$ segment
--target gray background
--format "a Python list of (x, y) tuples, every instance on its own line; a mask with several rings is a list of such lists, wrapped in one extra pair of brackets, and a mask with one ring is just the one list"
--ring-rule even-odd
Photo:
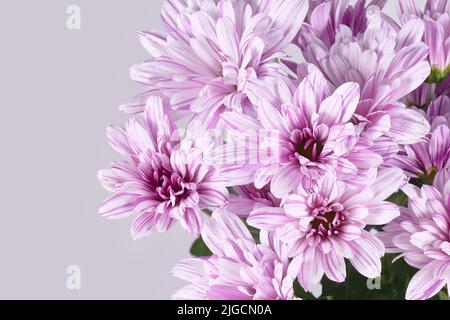
[[(0, 144), (1, 148), (0, 167), (0, 298), (95, 298), (154, 299), (169, 298), (173, 292), (184, 284), (171, 276), (169, 271), (177, 261), (187, 257), (192, 238), (177, 227), (167, 234), (155, 234), (138, 241), (132, 241), (129, 231), (131, 219), (109, 221), (97, 215), (98, 204), (109, 194), (101, 188), (96, 178), (97, 169), (109, 167), (109, 161), (120, 158), (106, 143), (105, 128), (112, 123), (123, 124), (127, 117), (116, 110), (118, 105), (139, 92), (141, 88), (128, 79), (128, 69), (131, 64), (145, 60), (148, 56), (137, 40), (136, 31), (160, 27), (159, 12), (162, 1), (118, 1), (96, 0), (74, 1), (48, 0), (34, 1), (2, 0), (0, 6), (1, 57), (0, 61), (1, 107)], [(82, 25), (80, 31), (69, 31), (66, 27), (66, 10), (69, 4), (79, 4), (82, 14)], [(79, 265), (82, 273), (82, 290), (71, 291), (66, 288), (66, 268), (70, 265)]]
[[(166, 299), (184, 283), (172, 277), (168, 272), (179, 259), (187, 258), (192, 238), (178, 227), (166, 234), (155, 234), (134, 242), (129, 233), (131, 219), (109, 221), (99, 217), (97, 213), (98, 204), (109, 194), (101, 188), (96, 178), (97, 169), (108, 167), (110, 161), (119, 157), (106, 143), (105, 128), (110, 124), (123, 124), (127, 117), (116, 110), (117, 106), (140, 91), (140, 87), (128, 79), (128, 66), (147, 59), (147, 54), (137, 41), (136, 32), (160, 27), (159, 12), (163, 0), (110, 1), (106, 0), (27, 0), (2, 0), (0, 6), (0, 96), (1, 106), (0, 145), (0, 298), (79, 299)], [(80, 31), (69, 31), (66, 27), (66, 10), (69, 5), (80, 5), (82, 15), (82, 25)], [(70, 265), (81, 266), (82, 286), (80, 291), (69, 291), (66, 286), (66, 268)], [(387, 11), (393, 12), (394, 2), (390, 0)]]

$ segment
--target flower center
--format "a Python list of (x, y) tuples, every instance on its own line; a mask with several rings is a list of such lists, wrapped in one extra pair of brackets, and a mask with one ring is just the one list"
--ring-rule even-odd
[(311, 161), (317, 161), (320, 157), (321, 152), (322, 152), (324, 147), (322, 143), (312, 140), (314, 139), (309, 139), (311, 140), (299, 142), (296, 146), (296, 152), (300, 155), (310, 160)]
[(162, 171), (156, 172), (154, 183), (156, 183), (155, 190), (161, 201), (169, 201), (173, 207), (177, 206), (181, 200), (187, 197), (190, 190), (195, 188), (189, 184), (185, 183), (181, 177), (176, 174), (169, 172), (165, 170), (160, 170)]
[(319, 140), (313, 137), (310, 129), (308, 128), (302, 130), (298, 129), (294, 130), (291, 134), (290, 141), (291, 139), (291, 150), (293, 151), (296, 158), (302, 157), (314, 162), (319, 162), (322, 152), (324, 148), (324, 144)]
[(336, 235), (339, 233), (339, 227), (345, 218), (340, 212), (342, 206), (338, 204), (331, 207), (327, 207), (319, 208), (314, 210), (315, 216), (311, 223), (311, 232), (318, 235), (322, 237)]

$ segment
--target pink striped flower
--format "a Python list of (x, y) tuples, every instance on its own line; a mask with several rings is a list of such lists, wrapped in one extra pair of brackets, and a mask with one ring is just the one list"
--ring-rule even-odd
[(226, 109), (249, 114), (254, 113), (252, 104), (248, 101), (246, 83), (252, 79), (266, 79), (286, 74), (281, 69), (281, 64), (274, 60), (287, 56), (284, 50), (297, 34), (308, 9), (307, 0), (207, 0), (200, 1), (167, 0), (164, 5), (161, 17), (168, 32), (153, 31), (140, 33), (141, 41), (150, 54), (152, 58), (142, 64), (132, 67), (131, 74), (133, 79), (147, 87), (150, 93), (157, 89), (169, 98), (173, 108), (177, 110), (190, 110), (197, 115), (196, 120), (201, 121), (207, 127), (214, 127), (219, 119), (218, 115)]
[(176, 136), (176, 126), (169, 116), (163, 112), (163, 104), (160, 97), (150, 97), (144, 115), (144, 121), (130, 119), (126, 128), (112, 127), (108, 128), (108, 140), (112, 147), (123, 156), (130, 157), (128, 161), (114, 161), (110, 169), (100, 171), (98, 176), (103, 185), (115, 194), (101, 204), (99, 211), (102, 216), (108, 218), (117, 218), (134, 212), (139, 213), (132, 226), (132, 234), (133, 238), (139, 238), (156, 229), (161, 232), (166, 231), (177, 221), (190, 233), (196, 235), (201, 231), (202, 223), (202, 208), (220, 206), (226, 203), (228, 196), (226, 182), (219, 174), (215, 168), (204, 163), (202, 152), (196, 148), (186, 149), (180, 147), (180, 140)]
[(261, 244), (257, 244), (242, 221), (238, 218), (236, 214), (224, 211), (216, 211), (213, 215), (211, 220), (207, 221), (202, 232), (202, 237), (213, 254), (211, 257), (196, 258), (184, 260), (176, 265), (172, 272), (177, 277), (192, 283), (177, 292), (174, 296), (175, 299), (188, 300), (206, 299), (211, 300), (285, 300), (294, 298), (293, 283), (297, 273), (295, 260), (289, 264), (286, 248), (273, 234), (261, 231), (260, 240)]
[(427, 0), (424, 9), (419, 8), (416, 1), (412, 0), (405, 0), (401, 1), (397, 1), (400, 13), (401, 23), (406, 24), (413, 20), (419, 20), (423, 21), (424, 31), (422, 41), (428, 46), (429, 50), (428, 60), (431, 67), (431, 73), (428, 78), (428, 82), (424, 83), (407, 97), (406, 101), (408, 104), (423, 108), (427, 108), (428, 104), (433, 100), (444, 94), (448, 96), (450, 88), (450, 80), (448, 77), (450, 70), (450, 1), (446, 0)]
[(404, 169), (408, 176), (420, 178), (424, 182), (428, 183), (432, 182), (437, 172), (441, 171), (450, 160), (450, 128), (444, 124), (438, 126), (424, 141), (413, 145), (405, 146), (403, 150), (395, 157), (391, 163), (391, 165)]
[[(363, 1), (358, 1), (354, 8), (344, 6), (348, 1), (328, 1), (316, 7), (309, 24), (304, 24), (300, 32), (299, 43), (306, 60), (318, 66), (333, 86), (337, 87), (349, 81), (358, 83), (361, 88), (361, 97), (355, 112), (358, 116), (358, 121), (365, 124), (368, 130), (367, 137), (375, 142), (379, 139), (385, 142), (391, 141), (391, 150), (398, 145), (417, 143), (429, 132), (429, 125), (422, 115), (415, 110), (407, 108), (399, 101), (422, 84), (430, 74), (430, 66), (427, 60), (428, 48), (421, 40), (424, 33), (424, 25), (420, 19), (412, 19), (400, 29), (395, 23), (374, 6), (367, 10)], [(396, 152), (387, 152), (382, 156), (386, 159), (392, 158)]]
[(425, 60), (428, 53), (427, 47), (421, 41), (424, 31), (423, 23), (418, 19), (411, 20), (401, 29), (390, 21), (386, 21), (386, 17), (374, 6), (368, 11), (364, 5), (364, 1), (359, 1), (355, 8), (343, 6), (349, 1), (329, 1), (318, 6), (313, 13), (315, 17), (310, 24), (305, 24), (300, 31), (299, 43), (307, 61), (318, 66), (333, 85), (338, 86), (350, 80), (359, 83), (362, 89), (362, 101), (369, 100), (360, 106), (362, 115), (367, 107), (375, 108), (379, 105), (395, 102), (422, 84), (428, 76), (430, 71), (429, 64)]
[(364, 229), (369, 225), (382, 225), (389, 222), (400, 214), (397, 206), (384, 200), (397, 190), (406, 182), (400, 169), (385, 169), (380, 171), (375, 182), (371, 186), (357, 190), (348, 188), (344, 183), (337, 181), (331, 176), (327, 176), (314, 186), (312, 193), (301, 192), (284, 197), (281, 207), (265, 207), (254, 209), (247, 221), (251, 226), (270, 232), (275, 232), (282, 242), (288, 244), (289, 256), (298, 259), (300, 269), (298, 279), (303, 288), (308, 292), (319, 283), (324, 274), (334, 282), (343, 282), (346, 278), (345, 259), (348, 259), (358, 272), (369, 278), (377, 278), (381, 272), (381, 258), (385, 251), (383, 244), (377, 237)]
[(431, 79), (435, 82), (439, 82), (446, 78), (450, 70), (450, 1), (446, 0), (427, 0), (425, 7), (423, 11), (417, 6), (417, 1), (413, 0), (397, 0), (398, 6), (400, 10), (402, 22), (406, 23), (411, 20), (419, 18), (423, 20), (424, 24), (424, 30), (423, 41), (429, 48), (429, 54), (428, 59), (433, 71), (435, 79)]
[[(335, 43), (337, 34), (341, 26), (346, 26), (351, 29), (354, 35), (358, 35), (366, 30), (368, 22), (367, 14), (375, 10), (378, 15), (382, 13), (378, 11), (384, 6), (386, 0), (375, 0), (371, 1), (361, 0), (357, 0), (355, 4), (351, 5), (349, 0), (310, 0), (310, 4), (308, 18), (305, 22), (306, 23), (302, 28), (302, 33), (312, 31), (317, 34), (322, 41), (325, 47), (330, 48)], [(372, 10), (368, 10), (369, 6)]]
[(224, 113), (223, 118), (230, 133), (244, 141), (248, 132), (260, 130), (269, 133), (262, 141), (237, 146), (238, 150), (232, 145), (215, 155), (219, 158), (232, 159), (246, 153), (252, 154), (265, 152), (269, 144), (275, 156), (254, 165), (247, 163), (237, 166), (224, 167), (232, 183), (241, 184), (244, 176), (248, 178), (247, 183), (254, 183), (257, 188), (261, 188), (270, 182), (270, 189), (273, 195), (280, 197), (293, 191), (300, 185), (307, 187), (329, 172), (335, 174), (339, 179), (355, 186), (365, 185), (376, 172), (377, 167), (384, 161), (375, 150), (390, 147), (376, 146), (368, 139), (360, 136), (363, 127), (352, 123), (354, 112), (359, 101), (360, 92), (357, 83), (345, 83), (331, 94), (327, 82), (315, 66), (309, 65), (309, 72), (297, 88), (282, 81), (278, 82), (271, 92), (268, 88), (255, 86), (252, 99), (259, 100), (258, 120), (248, 116), (230, 112)]
[[(357, 0), (354, 5), (350, 5), (350, 0), (309, 0), (309, 7), (306, 22), (310, 24), (328, 23), (327, 29), (325, 36), (333, 37), (337, 28), (342, 24), (349, 26), (357, 30), (360, 28), (365, 28), (365, 23), (366, 19), (365, 14), (365, 9), (374, 6), (380, 9), (383, 8), (387, 0), (373, 0), (369, 1), (363, 0)], [(330, 10), (335, 14), (329, 21), (321, 20), (318, 15), (319, 11), (313, 12), (320, 5), (329, 2)], [(328, 7), (321, 7), (321, 10), (328, 10)]]
[(402, 209), (401, 216), (393, 221), (384, 228), (384, 232), (380, 235), (385, 243), (388, 252), (400, 253), (399, 258), (403, 258), (410, 265), (419, 270), (410, 281), (406, 294), (406, 299), (421, 300), (430, 298), (440, 291), (446, 284), (450, 284), (450, 166), (437, 175), (433, 186), (425, 185), (421, 188), (409, 184), (402, 189), (409, 197), (408, 208)]

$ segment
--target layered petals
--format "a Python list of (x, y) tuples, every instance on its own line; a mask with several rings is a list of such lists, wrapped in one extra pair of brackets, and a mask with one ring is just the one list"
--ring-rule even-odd
[(174, 298), (187, 300), (194, 299), (229, 300), (278, 300), (293, 299), (293, 283), (298, 271), (296, 269), (294, 264), (290, 263), (284, 246), (273, 233), (261, 232), (260, 244), (256, 244), (246, 227), (236, 213), (223, 210), (214, 211), (211, 219), (206, 224), (202, 232), (203, 239), (212, 252), (213, 256), (185, 260), (177, 264), (172, 272), (176, 277), (192, 283), (176, 293)]
[(227, 181), (222, 177), (217, 169), (205, 163), (202, 151), (194, 148), (180, 150), (180, 139), (176, 134), (176, 125), (164, 111), (163, 103), (161, 97), (151, 97), (148, 101), (142, 122), (134, 118), (129, 120), (126, 128), (112, 127), (108, 130), (108, 139), (113, 148), (122, 154), (128, 156), (129, 161), (117, 162), (112, 165), (111, 169), (100, 171), (98, 176), (104, 186), (115, 194), (104, 201), (100, 206), (99, 213), (106, 218), (117, 218), (135, 212), (139, 214), (132, 224), (132, 237), (138, 239), (154, 230), (162, 232), (169, 230), (175, 222), (179, 221), (182, 227), (191, 234), (198, 235), (201, 231), (203, 223), (201, 209), (208, 207), (218, 207), (227, 203), (228, 199)]
[[(381, 274), (381, 258), (386, 251), (382, 241), (364, 229), (368, 225), (383, 225), (398, 217), (400, 213), (398, 206), (378, 199), (382, 194), (377, 191), (376, 185), (386, 180), (385, 176), (394, 173), (390, 171), (379, 175), (372, 187), (356, 190), (351, 189), (344, 183), (335, 180), (334, 176), (328, 176), (317, 184), (311, 192), (292, 194), (285, 197), (279, 208), (269, 207), (260, 207), (253, 210), (247, 221), (251, 226), (275, 233), (279, 236), (281, 241), (287, 244), (289, 256), (297, 258), (299, 263), (299, 271), (298, 278), (299, 282), (306, 291), (311, 291), (320, 281), (324, 274), (330, 279), (337, 282), (344, 282), (346, 277), (345, 258), (349, 260), (358, 272), (369, 278), (375, 278)], [(392, 192), (396, 191), (393, 187)], [(390, 194), (382, 193), (387, 196)]]
[[(195, 115), (193, 120), (203, 123), (206, 128), (213, 128), (220, 125), (218, 115), (227, 110), (247, 114), (254, 114), (255, 109), (247, 97), (247, 82), (256, 79), (268, 79), (287, 75), (282, 69), (282, 65), (273, 61), (286, 56), (285, 50), (297, 34), (308, 10), (308, 0), (269, 0), (261, 1), (248, 0), (242, 1), (222, 0), (191, 1), (177, 0), (167, 0), (164, 5), (161, 17), (167, 29), (165, 33), (156, 31), (141, 32), (138, 37), (151, 56), (150, 60), (131, 68), (131, 77), (149, 90), (160, 94), (168, 99), (172, 108), (177, 111), (189, 111)], [(137, 110), (139, 103), (131, 103), (121, 109), (126, 111)]]
[(421, 188), (410, 185), (403, 187), (404, 192), (409, 196), (408, 207), (402, 210), (402, 215), (394, 220), (385, 227), (381, 237), (388, 247), (390, 252), (400, 253), (399, 258), (403, 257), (408, 264), (419, 269), (409, 283), (406, 294), (406, 299), (415, 300), (429, 299), (439, 292), (446, 284), (450, 283), (450, 190), (449, 169), (448, 167), (438, 173), (434, 182), (433, 186), (425, 185)]

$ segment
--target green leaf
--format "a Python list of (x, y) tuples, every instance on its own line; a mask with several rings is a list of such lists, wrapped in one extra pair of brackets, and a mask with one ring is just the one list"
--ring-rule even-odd
[(391, 202), (400, 206), (406, 207), (408, 202), (408, 198), (406, 194), (402, 191), (400, 190), (396, 193), (395, 193), (388, 198), (387, 201)]
[(438, 171), (437, 169), (433, 167), (434, 168), (429, 169), (426, 173), (423, 173), (419, 174), (419, 179), (421, 180), (422, 184), (433, 185), (434, 180), (436, 175)]
[(260, 239), (259, 238), (260, 234), (260, 230), (251, 226), (249, 226), (246, 222), (246, 225), (250, 233), (254, 239), (256, 243), (260, 243)]
[(202, 210), (207, 216), (211, 216), (213, 212), (213, 211), (207, 208)]
[(447, 290), (443, 290), (439, 292), (438, 295), (439, 300), (449, 300), (449, 296), (447, 292), (445, 291)]
[(210, 256), (213, 254), (212, 253), (206, 245), (201, 237), (199, 237), (199, 238), (195, 240), (191, 247), (190, 252), (192, 256), (197, 257)]

